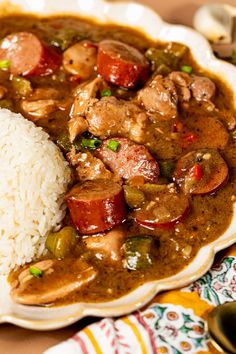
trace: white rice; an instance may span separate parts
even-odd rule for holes
[[[65,206],[63,200],[64,195],[71,178],[71,173],[68,165],[57,146],[49,140],[49,136],[44,131],[25,119],[19,114],[13,113],[5,109],[0,109],[0,274],[5,275],[12,269],[29,261],[43,253],[45,240],[49,231],[58,227],[65,214]]]

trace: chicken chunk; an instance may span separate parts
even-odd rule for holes
[[[58,108],[57,101],[52,99],[47,99],[49,100],[39,100],[35,101],[25,100],[22,101],[21,106],[22,110],[27,114],[34,117],[34,121],[36,121],[42,118],[46,117],[51,113],[57,110]]]
[[[112,173],[108,170],[100,159],[95,157],[90,153],[89,152],[83,153],[75,153],[75,149],[72,149],[72,150],[67,156],[70,162],[76,169],[77,175],[79,180],[82,182],[90,180],[103,179],[110,179],[113,177]]]
[[[34,267],[38,268],[40,271],[45,272],[47,273],[45,274],[49,274],[53,272],[53,268],[52,267],[54,263],[54,261],[52,260],[44,260],[35,264]],[[34,278],[32,274],[30,274],[29,269],[30,268],[27,268],[19,274],[17,286],[19,283],[23,286],[24,283],[25,285],[28,281],[33,279]]]
[[[216,87],[213,81],[206,77],[200,76],[193,76],[193,80],[191,86],[190,86],[193,98],[194,98],[198,101],[210,101],[212,100],[214,96],[216,91]]]
[[[88,83],[84,83],[84,84],[78,86],[74,93],[75,99],[71,110],[70,115],[71,118],[75,118],[79,116],[85,116],[86,111],[89,105],[89,104],[94,101],[90,99],[95,99],[97,92],[102,84],[103,83],[103,79],[99,77]]]
[[[73,142],[77,136],[88,130],[88,124],[85,118],[81,116],[77,116],[72,118],[71,118],[68,123],[69,138],[71,142],[72,144]]]
[[[60,267],[60,261],[55,260],[50,262],[52,262],[47,270],[43,272],[42,278],[39,279],[32,276],[29,271],[29,267],[24,270],[19,276],[14,288],[12,289],[11,294],[14,301],[21,304],[30,305],[41,305],[48,304],[65,297],[74,291],[78,290],[92,281],[97,276],[97,272],[94,268],[86,262],[78,258],[70,267],[70,277],[58,277],[57,271]],[[41,262],[34,265],[34,266],[43,271]],[[29,286],[31,291],[26,291]],[[44,262],[48,262],[51,260],[43,261]],[[53,271],[48,272],[49,269]]]
[[[83,240],[87,248],[97,253],[99,258],[104,258],[109,261],[118,263],[117,262],[121,263],[122,257],[122,246],[124,242],[125,233],[122,227],[117,227],[105,234],[102,234],[98,236],[91,236],[87,237]]]
[[[159,120],[168,120],[177,116],[177,109],[178,97],[176,89],[173,81],[168,78],[164,78],[160,75],[157,75],[150,83],[148,86],[142,89],[138,92],[137,99],[140,104],[154,117]]]
[[[146,127],[146,123],[148,118],[145,112],[140,109],[136,104],[128,101],[120,100],[114,97],[104,97],[99,100],[96,97],[97,91],[103,87],[104,83],[103,79],[98,77],[88,84],[79,85],[75,93],[75,99],[70,113],[69,130],[69,134],[71,142],[80,134],[87,130],[95,136],[104,137],[115,136],[120,134],[124,134],[131,139],[137,142],[142,143],[144,140]]]
[[[198,101],[202,101],[209,102],[211,101],[215,94],[216,88],[214,82],[208,78],[203,76],[199,76],[195,75],[191,76],[184,72],[174,71],[168,75],[169,79],[172,80],[176,87],[180,103],[181,102],[189,102],[191,98],[193,98]]]
[[[34,91],[26,100],[21,100],[21,108],[25,114],[27,114],[34,122],[42,118],[46,118],[49,114],[57,110],[65,110],[70,103],[70,99],[65,100],[61,98],[61,93],[55,89],[48,87],[50,88],[39,88]]]
[[[68,124],[69,136],[71,142],[73,142],[77,136],[88,130],[88,124],[85,118],[85,114],[88,107],[92,102],[97,101],[95,97],[99,89],[103,82],[102,78],[98,77],[89,83],[84,83],[86,84],[79,85],[74,94],[75,98],[71,110],[70,115],[71,119],[70,119]]]
[[[177,71],[173,71],[168,75],[169,79],[173,81],[177,90],[178,98],[180,102],[189,102],[191,98],[191,96],[190,85],[191,85],[193,80],[192,79],[187,73]]]
[[[89,132],[96,136],[103,138],[120,135],[124,135],[128,137],[136,142],[140,143],[144,142],[145,138],[145,132],[148,118],[146,113],[142,110],[134,103],[127,101],[119,100],[114,97],[104,97],[100,100],[94,101],[88,108],[85,115],[89,126],[88,128]]]
[[[66,71],[74,75],[78,75],[82,79],[89,79],[94,72],[95,67],[97,62],[97,49],[95,45],[85,39],[84,41],[79,42],[72,46],[67,49],[63,54],[63,65]]]
[[[54,100],[62,98],[61,94],[58,90],[51,87],[41,87],[35,89],[30,96],[30,98],[32,101],[43,100],[52,99]]]

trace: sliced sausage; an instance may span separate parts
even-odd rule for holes
[[[228,167],[226,163],[217,150],[211,149],[199,149],[191,152],[185,155],[178,160],[174,174],[174,179],[180,187],[185,193],[190,193],[194,195],[201,195],[215,192],[215,191],[224,186],[228,179]]]
[[[159,167],[156,161],[145,146],[136,144],[129,140],[125,138],[112,138],[110,139],[104,140],[102,146],[96,152],[96,156],[100,158],[110,169],[114,173],[118,175],[118,176],[127,180],[137,176],[142,176],[147,181],[153,182],[157,181],[159,174]],[[110,140],[114,140],[118,142],[119,146],[116,152],[109,149],[108,146]]]
[[[152,194],[151,198],[146,203],[141,209],[134,212],[133,216],[136,222],[140,225],[146,227],[150,229],[161,228],[169,228],[173,227],[176,223],[182,220],[187,214],[189,210],[189,202],[187,197],[183,193],[172,190],[166,187],[166,190]]]
[[[105,259],[114,263],[120,263],[122,259],[122,246],[124,242],[125,236],[125,232],[120,225],[107,233],[105,234],[101,234],[97,236],[90,236],[83,239],[83,241],[88,249],[96,252],[96,254],[98,253],[101,258],[105,258]]]
[[[214,96],[216,91],[216,87],[213,81],[206,77],[200,76],[193,76],[193,81],[190,87],[192,94],[192,95],[196,100],[201,101],[210,101]]]
[[[223,124],[219,120],[214,117],[208,116],[210,117],[204,116],[199,116],[188,120],[186,123],[188,130],[196,135],[197,139],[191,143],[191,149],[213,148],[214,149],[224,149],[227,144],[229,139],[229,135],[226,129]],[[183,135],[187,132],[183,131]]]
[[[106,80],[110,82],[115,85],[127,88],[135,88],[138,84],[142,84],[147,81],[149,74],[149,63],[143,54],[133,47],[121,42],[113,40],[104,40],[99,43],[98,50],[98,56],[97,61],[98,73]]]
[[[9,70],[11,74],[15,75],[32,76],[46,76],[51,74],[56,71],[59,67],[61,63],[61,56],[54,50],[45,46],[34,34],[27,32],[21,32],[6,36],[3,40],[0,45],[0,60],[9,60],[10,64]]]
[[[94,71],[97,61],[97,49],[95,45],[88,41],[82,41],[70,47],[63,53],[63,65],[66,71],[74,75],[78,75],[82,79],[89,79],[95,71]]]
[[[69,208],[72,221],[74,225],[81,234],[92,234],[104,231],[121,223],[126,217],[125,203],[123,190],[120,185],[109,180],[99,180],[97,181],[88,181],[76,186],[70,191],[66,197],[66,201]]]

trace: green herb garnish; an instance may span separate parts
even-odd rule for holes
[[[30,266],[29,271],[29,272],[33,277],[37,278],[41,278],[43,275],[43,271],[40,269],[34,266]]]
[[[112,93],[110,89],[105,89],[100,92],[102,98],[103,97],[109,97],[113,94]]]
[[[191,74],[193,70],[194,69],[190,66],[188,65],[185,65],[181,66],[181,71],[187,73],[187,74]]]
[[[107,148],[108,148],[114,152],[117,152],[118,148],[119,148],[120,144],[118,141],[114,140],[109,140],[108,145],[107,143]]]
[[[8,60],[0,60],[0,69],[8,69],[10,66],[10,61]]]
[[[81,146],[84,148],[92,149],[96,149],[99,148],[102,142],[101,140],[97,139],[88,139],[82,138],[81,142]]]

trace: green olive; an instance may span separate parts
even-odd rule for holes
[[[75,246],[76,243],[77,233],[75,229],[69,226],[62,228],[59,232],[51,233],[49,234],[46,241],[46,248],[52,253],[55,258],[59,259],[63,259],[66,255],[70,253],[71,249]]]

